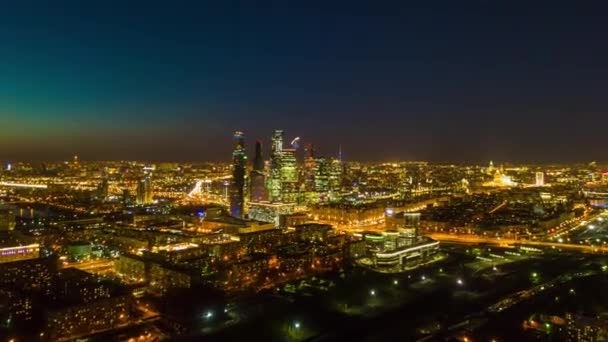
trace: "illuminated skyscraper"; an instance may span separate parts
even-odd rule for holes
[[[265,165],[262,153],[262,144],[261,140],[257,140],[259,141],[256,141],[255,150],[255,155],[253,163],[253,170],[261,172],[265,171],[264,170]]]
[[[331,158],[330,166],[328,184],[329,182],[329,189],[333,192],[338,192],[341,190],[343,175],[343,169],[342,164],[340,159]]]
[[[316,159],[315,168],[315,175],[314,179],[315,185],[315,190],[320,193],[325,193],[329,191],[329,182],[330,170],[331,166],[329,160],[323,157],[321,157]]]
[[[280,166],[281,182],[281,200],[284,202],[295,202],[297,198],[298,188],[298,175],[296,155],[296,150],[292,148],[288,149],[282,149]]]
[[[262,154],[262,148],[261,141],[258,140],[256,143],[255,152],[255,157],[253,163],[253,168],[250,174],[250,184],[251,188],[250,195],[251,201],[257,202],[261,201],[265,201],[267,199],[265,181],[264,164],[264,160]]]
[[[306,191],[315,191],[315,170],[316,162],[314,156],[314,144],[308,144],[305,150],[306,154],[304,161],[304,183]]]
[[[544,173],[541,171],[537,172],[536,173],[536,186],[544,186]]]
[[[235,146],[233,152],[232,175],[233,173],[232,181],[230,187],[230,212],[232,216],[240,218],[243,216],[244,198],[246,163],[247,157],[245,151],[244,133],[240,131],[235,131],[234,134]]]
[[[270,174],[268,180],[268,188],[269,200],[272,202],[281,202],[282,188],[281,166],[283,150],[283,130],[274,130],[271,140],[272,142],[271,148],[270,165]]]
[[[153,203],[153,194],[152,187],[151,174],[148,174],[138,182],[137,188],[136,190],[137,194],[136,199],[136,205],[145,205]]]

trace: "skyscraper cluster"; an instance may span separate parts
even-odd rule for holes
[[[250,193],[248,199],[253,202],[288,203],[317,202],[322,198],[327,198],[327,194],[334,195],[340,192],[342,181],[343,171],[341,156],[337,158],[316,157],[314,145],[310,144],[305,148],[305,154],[302,164],[298,163],[299,137],[294,139],[291,144],[285,144],[284,130],[274,130],[271,136],[269,163],[265,162],[263,154],[263,145],[261,140],[256,141],[255,148],[255,154],[248,177],[246,172],[247,166],[247,157],[245,151],[244,133],[240,131],[234,133],[235,144],[233,149],[232,172],[232,179],[230,187],[230,211],[233,217],[243,217],[246,192]]]

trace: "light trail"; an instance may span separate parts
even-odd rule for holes
[[[483,237],[472,235],[456,235],[440,233],[425,234],[425,235],[435,240],[446,242],[451,242],[467,244],[477,244],[482,243],[503,246],[507,246],[515,244],[532,246],[556,248],[577,250],[588,253],[595,253],[599,252],[606,253],[608,252],[608,247],[600,246],[595,246],[576,244],[570,244],[554,242],[509,239],[501,238],[495,238]]]
[[[25,188],[48,189],[47,188],[49,187],[45,184],[32,184],[22,183],[4,182],[0,182],[0,186],[12,187]]]

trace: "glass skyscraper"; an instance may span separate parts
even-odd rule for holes
[[[255,146],[255,155],[253,163],[253,168],[250,174],[250,199],[255,202],[264,201],[267,199],[265,181],[265,165],[264,160],[262,154],[262,143],[258,140]]]
[[[245,151],[244,133],[240,131],[235,131],[234,136],[235,146],[233,151],[232,180],[230,187],[230,212],[232,216],[242,218],[244,205],[244,193],[245,181],[246,163],[247,157]]]

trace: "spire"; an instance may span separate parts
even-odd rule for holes
[[[341,163],[342,161],[342,148],[340,143],[339,145],[338,158]]]

